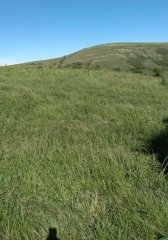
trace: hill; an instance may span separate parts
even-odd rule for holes
[[[0,126],[1,135],[0,158],[0,239],[24,240],[29,239],[46,239],[49,227],[56,227],[58,231],[58,236],[61,240],[68,239],[112,239],[116,240],[143,239],[166,239],[168,235],[168,187],[165,167],[168,146],[167,137],[168,133],[167,124],[168,113],[167,102],[167,87],[160,78],[139,74],[116,72],[109,70],[62,69],[46,67],[46,61],[42,68],[37,64],[32,64],[0,68],[1,107]],[[77,56],[83,56],[84,52],[96,51],[96,47],[67,57],[65,65]],[[109,44],[101,48],[111,48]]]
[[[63,67],[84,68],[97,69],[101,68],[105,68],[110,70],[121,71],[125,71],[140,72],[148,74],[152,72],[153,68],[159,67],[165,71],[168,71],[168,43],[124,43],[116,44],[106,44],[92,47],[84,49],[80,51],[61,58],[49,60],[48,61],[38,62],[35,64],[48,64],[54,67]]]

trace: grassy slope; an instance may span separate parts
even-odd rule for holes
[[[100,45],[84,49],[80,51],[62,58],[50,60],[48,61],[38,62],[35,64],[48,64],[52,66],[61,67],[73,66],[75,68],[87,68],[85,67],[94,68],[105,68],[114,70],[127,71],[134,71],[136,72],[141,71],[148,74],[153,67],[159,67],[163,69],[168,71],[168,43],[126,43],[120,44],[108,44]]]
[[[0,68],[1,105],[1,116],[0,179],[0,239],[24,240],[22,239],[45,239],[49,226],[57,227],[60,239],[124,239],[159,239],[159,236],[168,236],[168,188],[167,181],[159,166],[156,156],[142,153],[139,149],[144,149],[147,141],[156,136],[165,128],[161,120],[168,116],[167,93],[168,88],[160,84],[160,79],[134,74],[117,73],[103,70],[95,71],[39,68],[38,67],[20,67]]]

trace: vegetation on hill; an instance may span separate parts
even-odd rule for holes
[[[168,187],[166,175],[166,164],[168,144],[167,140],[168,130],[167,126],[168,110],[167,94],[168,88],[161,77],[147,76],[140,74],[117,72],[109,70],[59,69],[49,65],[45,61],[45,65],[35,64],[0,68],[1,107],[0,126],[1,136],[0,159],[0,239],[24,240],[29,239],[46,239],[49,227],[57,227],[59,239],[101,239],[119,240],[142,239],[166,239],[168,235]],[[71,64],[73,59],[84,58],[84,53],[102,55],[102,48],[107,49],[106,56],[109,48],[116,53],[116,57],[125,69],[134,67],[134,62],[125,61],[125,56],[131,54],[128,46],[126,51],[124,46],[106,45],[85,50],[61,60],[63,66]],[[144,57],[144,64],[152,64],[152,68],[162,62],[162,67],[167,59],[166,52],[158,45],[151,45],[159,50],[158,55],[165,54],[165,60],[154,55],[152,59]],[[136,44],[136,49],[132,54],[139,51]],[[144,54],[148,54],[144,48]]]
[[[124,43],[116,44],[108,44],[100,45],[88,48],[82,50],[64,57],[56,59],[45,61],[33,63],[34,64],[49,65],[57,68],[61,67],[82,68],[96,69],[103,68],[115,71],[129,71],[137,73],[143,73],[149,75],[153,73],[153,69],[159,68],[163,71],[168,71],[168,43]]]

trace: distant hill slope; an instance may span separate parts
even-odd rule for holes
[[[100,45],[88,48],[82,50],[66,56],[60,58],[44,61],[33,63],[36,64],[48,64],[55,67],[60,67],[87,68],[91,68],[95,69],[102,68],[107,68],[113,70],[122,71],[145,72],[150,70],[156,67],[159,67],[165,70],[168,70],[168,43],[119,43],[115,44],[108,44]]]

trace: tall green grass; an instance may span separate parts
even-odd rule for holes
[[[0,68],[1,108],[0,189],[0,239],[22,240],[33,239],[46,239],[49,227],[57,227],[59,239],[110,239],[159,239],[168,237],[168,183],[156,156],[152,154],[145,153],[146,143],[165,129],[162,120],[168,116],[167,88],[160,84],[160,80],[156,78],[143,76],[138,74],[129,74],[112,72],[103,70],[95,71],[39,68],[35,66],[21,67]]]

